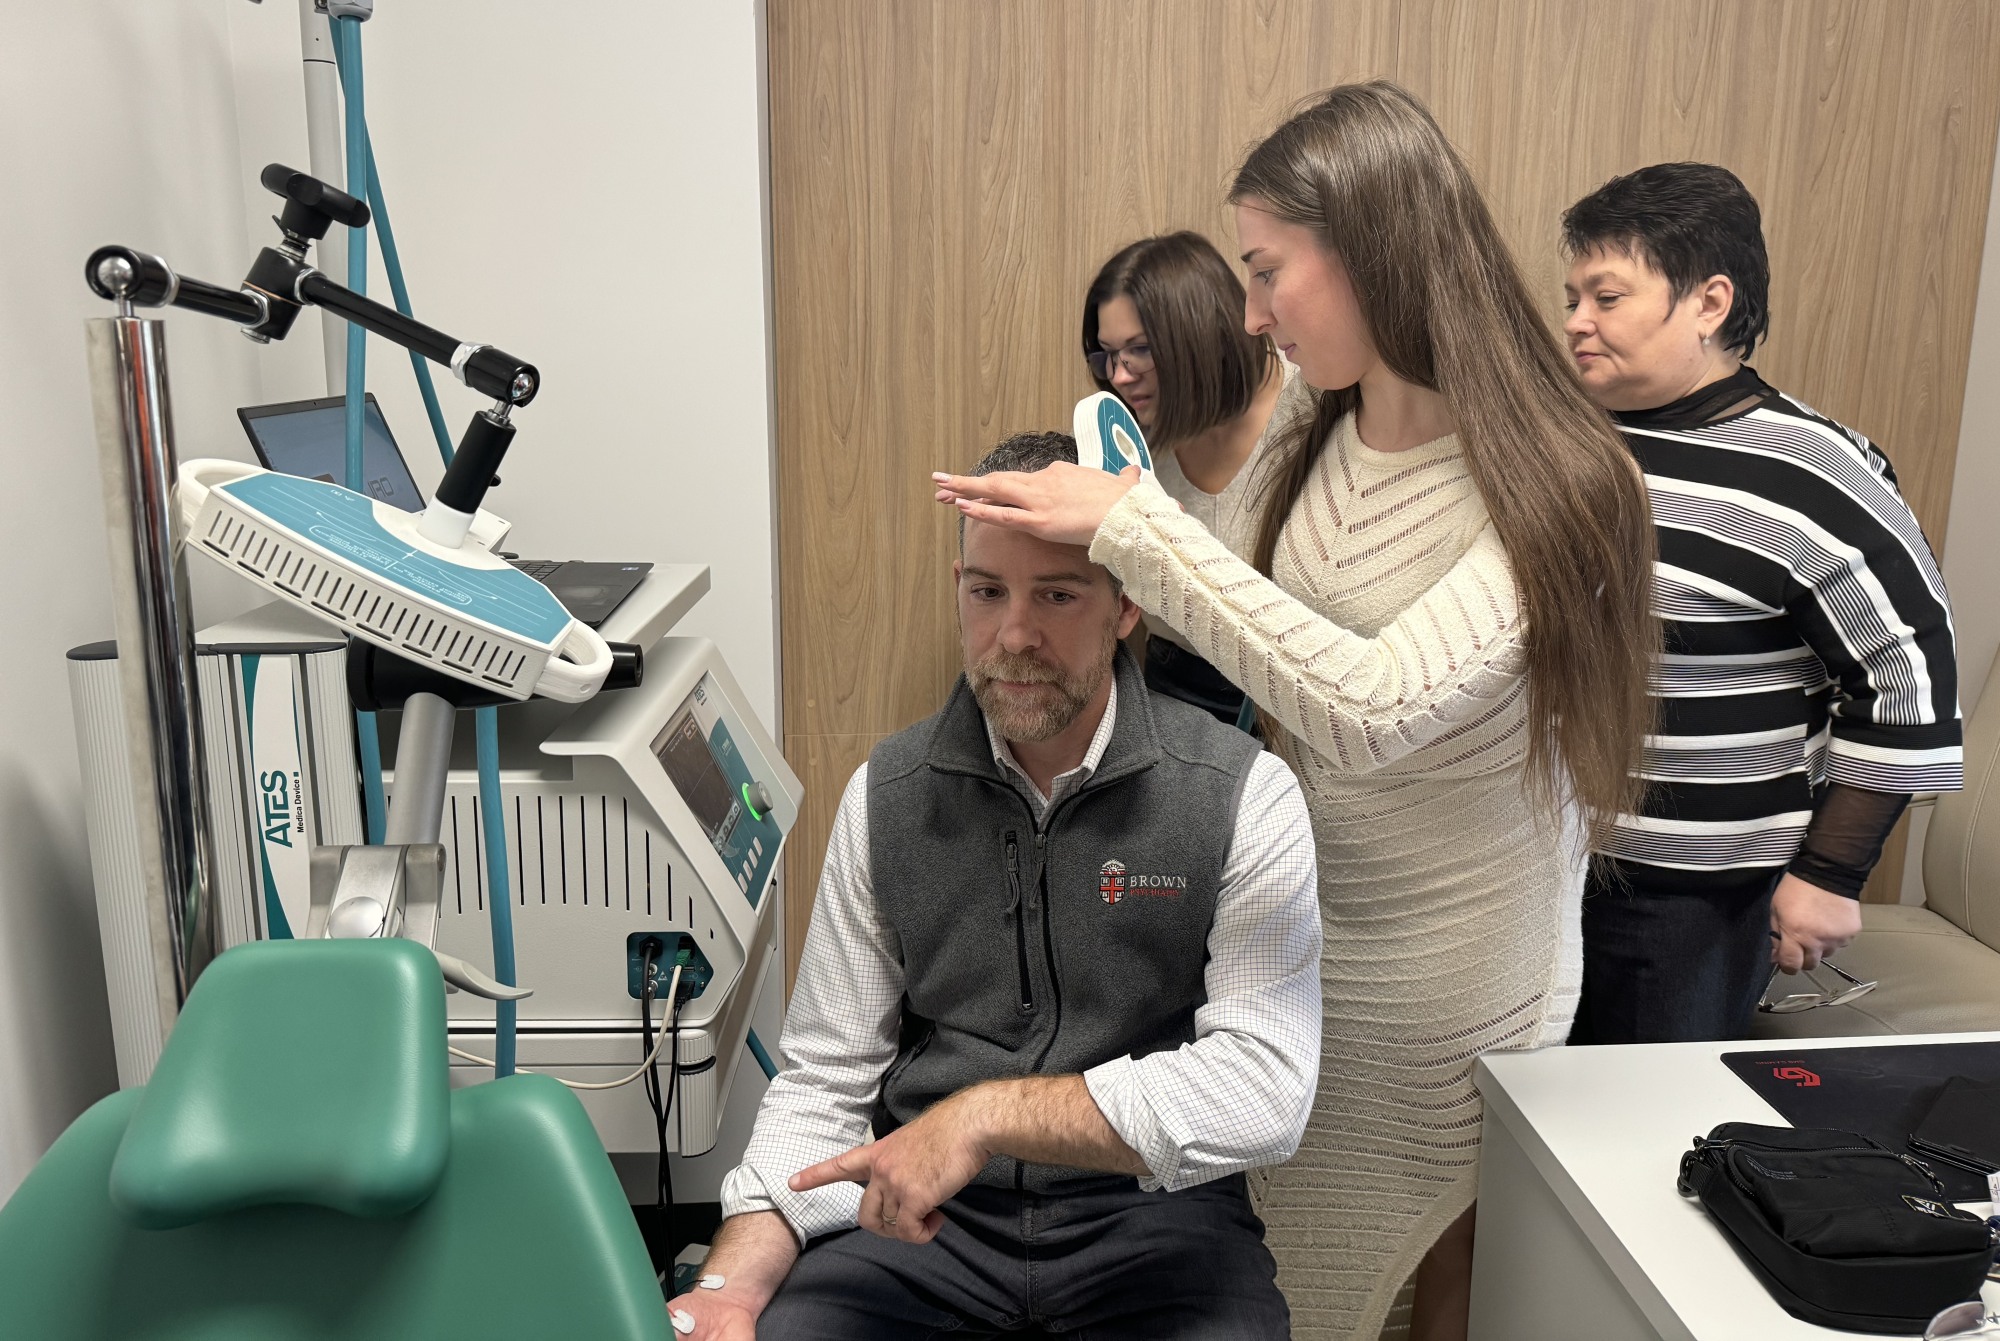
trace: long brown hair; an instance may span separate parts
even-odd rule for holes
[[[1392,82],[1378,81],[1332,88],[1299,111],[1250,152],[1235,176],[1229,198],[1308,229],[1345,266],[1375,350],[1394,375],[1442,395],[1455,419],[1465,460],[1512,566],[1526,622],[1530,786],[1544,803],[1575,797],[1594,837],[1638,800],[1637,764],[1654,716],[1647,683],[1659,636],[1650,608],[1654,536],[1643,478],[1617,431],[1586,395],[1529,292],[1469,172],[1424,106]],[[1269,575],[1282,530],[1339,420],[1360,405],[1359,387],[1320,390],[1315,411],[1278,426],[1268,463],[1254,564]]]
[[[1131,298],[1154,356],[1159,386],[1154,426],[1147,436],[1154,446],[1168,447],[1244,415],[1278,360],[1269,336],[1250,336],[1243,327],[1244,289],[1232,268],[1207,238],[1190,230],[1136,240],[1106,261],[1086,293],[1082,318],[1082,345],[1086,357],[1098,349],[1099,308],[1120,295]],[[1100,390],[1115,392],[1108,380],[1093,377]]]

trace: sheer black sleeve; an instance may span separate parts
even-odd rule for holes
[[[1829,891],[1856,898],[1880,858],[1884,842],[1911,798],[1906,794],[1874,791],[1832,781],[1821,791],[1801,849],[1788,865],[1788,872]]]

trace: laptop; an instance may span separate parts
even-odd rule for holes
[[[337,396],[238,409],[238,414],[261,466],[277,472],[336,483],[344,478],[346,458],[345,398]],[[610,562],[524,559],[501,553],[514,566],[545,585],[572,616],[597,629],[633,591],[653,565],[649,562]],[[416,483],[372,392],[366,395],[363,422],[363,493],[413,514],[424,509],[427,501]]]

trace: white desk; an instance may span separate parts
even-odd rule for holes
[[[1582,1048],[1489,1054],[1474,1073],[1485,1102],[1470,1341],[1784,1341],[1855,1337],[1797,1321],[1772,1300],[1696,1202],[1684,1200],[1674,1190],[1679,1160],[1695,1138],[1725,1120],[1789,1125],[1718,1060],[1721,1054],[1770,1045],[1737,1042]],[[1792,1041],[1776,1045],[1784,1051],[1839,1047],[2000,1040],[1998,1033]],[[1989,1283],[1989,1307],[2000,1298]]]

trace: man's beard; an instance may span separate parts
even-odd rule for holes
[[[967,668],[967,679],[977,702],[1002,739],[1027,743],[1047,741],[1068,728],[1091,702],[1111,671],[1117,638],[1108,624],[1101,652],[1088,669],[1072,676],[1033,657],[996,651]],[[1010,696],[997,687],[996,680],[1052,686],[1028,697]]]

